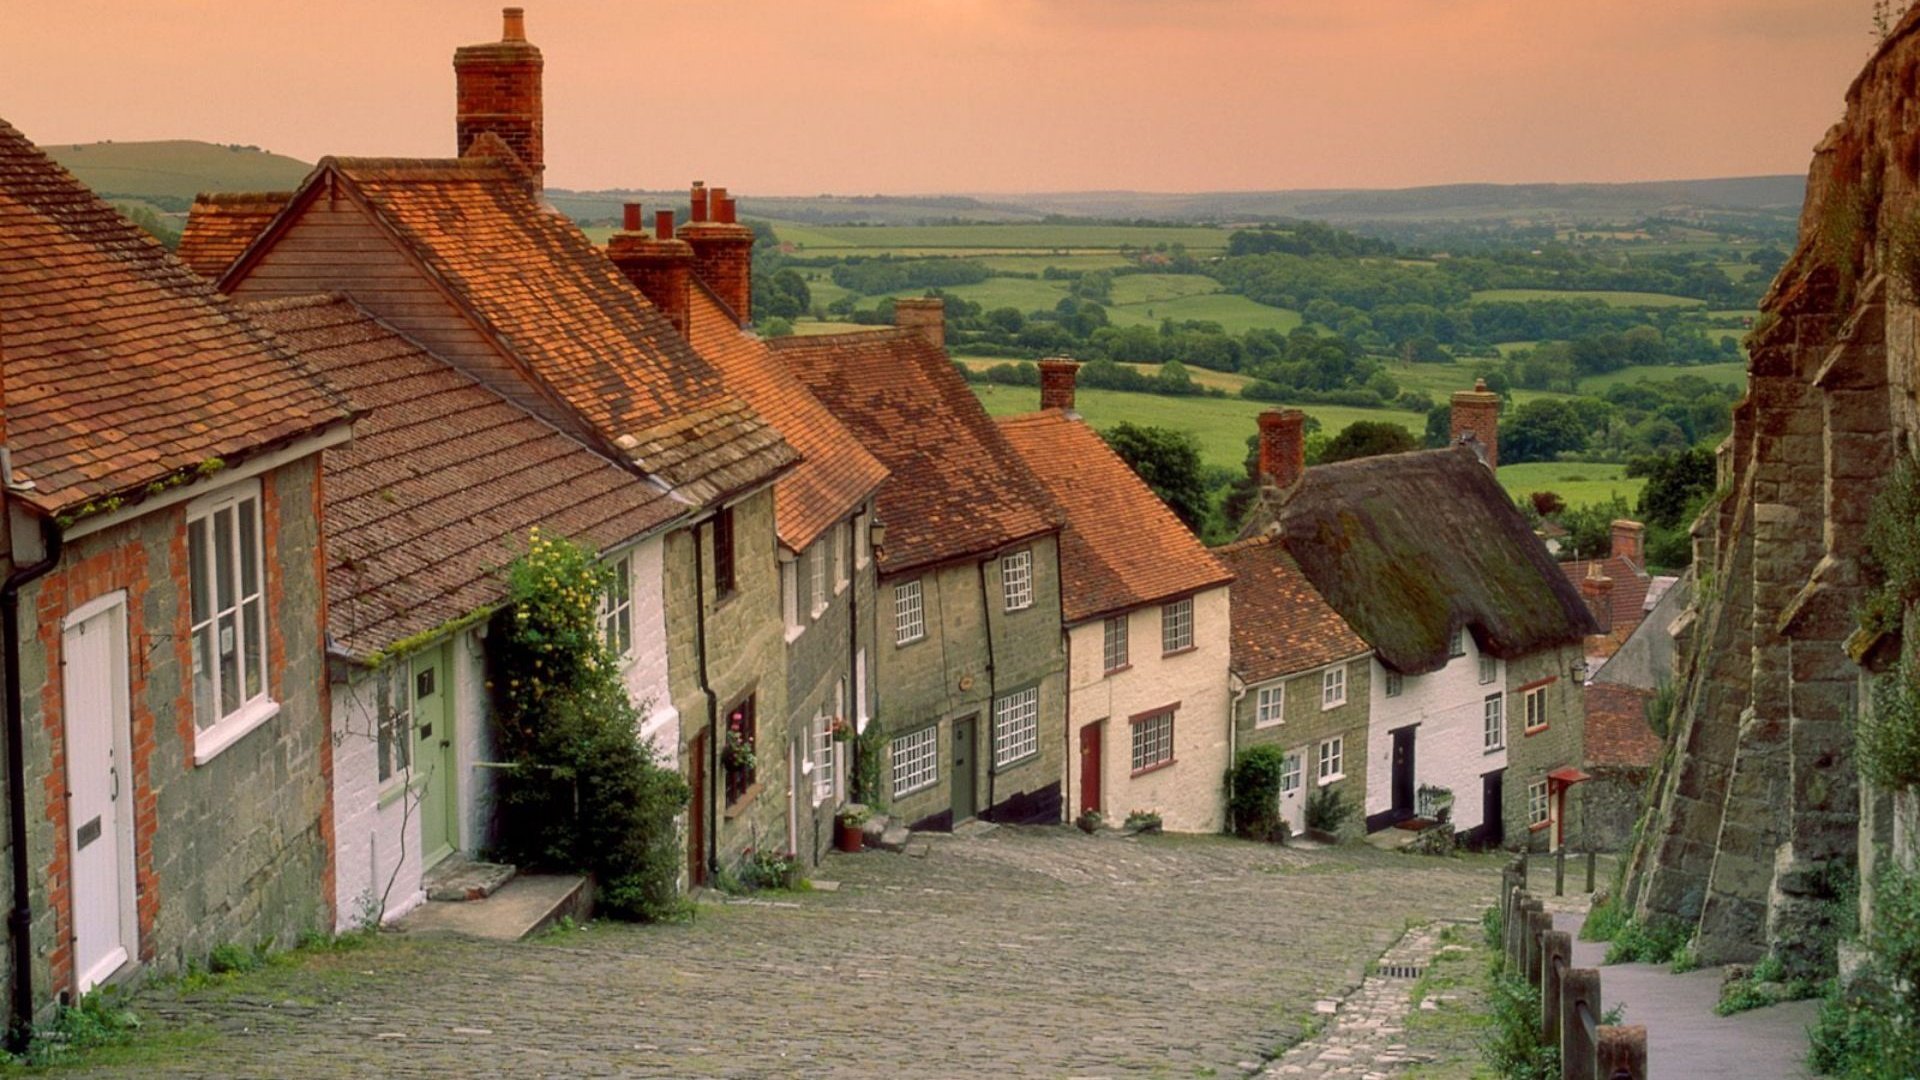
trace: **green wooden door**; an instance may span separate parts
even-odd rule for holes
[[[453,821],[456,807],[451,695],[446,649],[444,645],[416,655],[412,665],[415,743],[414,755],[423,865],[432,866],[451,853],[458,832]]]

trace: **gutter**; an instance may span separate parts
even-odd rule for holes
[[[8,1049],[16,1054],[24,1051],[31,1034],[33,1011],[30,879],[30,861],[28,851],[23,705],[20,681],[19,595],[22,588],[52,571],[62,557],[63,535],[51,517],[39,517],[45,553],[40,562],[15,568],[0,587],[0,622],[4,622],[4,676],[6,684],[7,765],[9,836],[11,845],[12,903],[7,920],[13,967],[12,999],[6,1043]]]

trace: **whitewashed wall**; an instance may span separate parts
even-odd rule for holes
[[[426,900],[421,885],[420,832],[417,814],[404,811],[405,796],[397,795],[382,807],[377,763],[375,681],[360,677],[347,684],[333,686],[333,758],[336,931],[356,927],[367,909],[368,898],[386,898],[382,921],[394,920]]]
[[[1505,698],[1507,678],[1506,664],[1497,660],[1495,681],[1483,685],[1479,680],[1479,649],[1469,633],[1466,654],[1452,659],[1443,669],[1425,675],[1404,677],[1401,695],[1386,697],[1387,671],[1376,658],[1373,662],[1368,740],[1367,814],[1382,813],[1392,808],[1392,730],[1418,723],[1415,739],[1415,783],[1449,788],[1454,794],[1452,821],[1458,830],[1475,829],[1483,823],[1482,775],[1506,767],[1506,749],[1489,752],[1484,747],[1484,698],[1498,692]]]
[[[655,745],[663,765],[679,768],[680,718],[670,693],[664,581],[664,537],[655,536],[630,549],[633,561],[632,584],[635,648],[623,676],[630,698],[645,710],[641,735]]]

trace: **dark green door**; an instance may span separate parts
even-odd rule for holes
[[[971,716],[954,721],[952,728],[953,732],[951,762],[951,808],[953,822],[958,823],[976,814],[975,793],[975,718]]]

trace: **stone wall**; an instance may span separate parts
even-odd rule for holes
[[[1337,736],[1343,740],[1343,775],[1332,785],[1341,798],[1356,806],[1343,829],[1355,837],[1365,832],[1367,814],[1374,809],[1369,793],[1377,784],[1380,771],[1391,767],[1379,761],[1369,740],[1370,699],[1379,693],[1369,655],[1341,662],[1346,672],[1347,702],[1327,709],[1322,704],[1323,668],[1249,687],[1234,703],[1235,751],[1270,744],[1301,755],[1303,784],[1297,793],[1282,798],[1282,813],[1296,834],[1304,828],[1305,801],[1318,786],[1317,761],[1319,743]],[[1258,702],[1262,687],[1271,687],[1277,682],[1283,687],[1282,721],[1258,724]]]
[[[1576,644],[1519,657],[1503,664],[1506,678],[1506,719],[1508,727],[1508,766],[1503,785],[1505,844],[1510,847],[1527,846],[1540,851],[1552,846],[1545,829],[1534,829],[1529,821],[1528,786],[1544,781],[1553,769],[1579,766],[1584,759],[1585,708],[1582,682],[1573,675],[1584,662],[1581,646]],[[1563,800],[1562,840],[1581,845],[1581,785],[1573,785]],[[1547,723],[1544,730],[1527,728],[1526,698],[1531,688],[1545,693]]]

